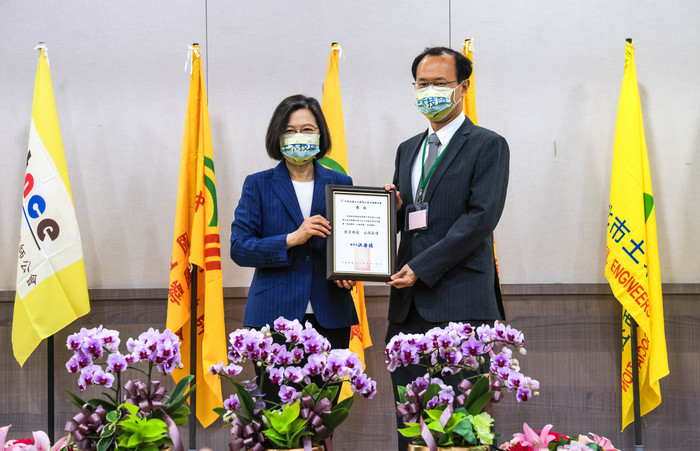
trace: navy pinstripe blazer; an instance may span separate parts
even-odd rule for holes
[[[326,239],[315,236],[302,245],[286,249],[286,236],[300,227],[304,219],[284,160],[274,168],[250,175],[246,178],[231,228],[231,259],[240,266],[256,268],[247,299],[244,317],[244,326],[261,327],[267,324],[271,325],[280,316],[290,319],[302,319],[310,299],[317,320],[323,327],[332,328],[345,327],[359,323],[349,290],[338,288],[334,282],[326,280]],[[326,217],[325,189],[327,184],[353,185],[350,177],[325,168],[314,161],[315,175],[311,216],[319,214]]]
[[[498,222],[504,207],[508,179],[509,149],[506,140],[494,132],[475,125],[466,117],[448,145],[426,188],[424,198],[428,205],[428,229],[424,231],[402,232],[397,261],[398,269],[407,263],[420,279],[411,287],[398,289],[391,287],[389,321],[400,323],[406,319],[412,299],[420,316],[432,322],[505,319],[496,272],[492,233]],[[427,134],[423,132],[400,144],[396,156],[394,182],[401,194],[402,208],[396,216],[401,231],[405,217],[405,207],[414,202],[411,181],[412,168]]]

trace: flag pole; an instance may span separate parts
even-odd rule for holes
[[[52,444],[55,442],[55,429],[54,427],[55,419],[54,376],[55,378],[54,359],[54,336],[52,335],[47,338],[47,414],[47,434]]]
[[[197,295],[198,291],[197,284],[197,265],[192,265],[191,279],[192,283],[190,293],[191,297],[190,302],[190,367],[189,372],[194,377],[190,386],[196,386],[197,382],[197,373],[196,369],[197,355]],[[196,415],[196,389],[191,393],[190,400],[190,406],[191,410],[190,419],[191,421],[189,433],[189,451],[196,451],[196,426],[197,422]],[[194,47],[200,45],[196,42],[191,45]]]
[[[632,358],[633,392],[634,425],[635,435],[635,451],[643,451],[644,447],[642,441],[642,431],[640,407],[639,380],[639,372],[637,336],[637,324],[630,314],[631,322],[631,352]]]
[[[190,313],[190,372],[194,377],[190,386],[196,386],[197,382],[196,376],[197,372],[196,364],[197,360],[197,295],[198,291],[197,284],[197,275],[198,269],[196,265],[192,265],[191,286]],[[190,416],[189,443],[189,451],[196,451],[196,427],[197,422],[196,413],[196,389],[190,394],[190,406],[191,412]]]
[[[632,370],[633,376],[633,401],[634,417],[635,439],[635,451],[643,451],[641,416],[639,385],[639,367],[638,356],[637,333],[637,324],[633,317],[630,316],[632,321],[631,324],[631,340],[632,344],[631,349],[633,366]],[[633,40],[627,37],[626,42],[631,44]]]

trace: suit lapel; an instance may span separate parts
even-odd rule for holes
[[[274,192],[279,198],[295,223],[297,227],[302,226],[303,218],[297,198],[287,169],[284,161],[282,161],[274,168],[270,186]]]
[[[409,158],[405,159],[403,163],[404,167],[400,172],[400,187],[408,187],[408,195],[403,203],[414,203],[415,201],[414,197],[416,193],[413,191],[412,178],[413,169],[416,159],[420,157],[420,151],[427,136],[427,130],[419,136],[416,142],[411,144]],[[402,188],[401,191],[405,192],[406,188]]]
[[[310,215],[313,216],[317,214],[322,214],[325,218],[325,188],[331,181],[329,177],[328,170],[322,166],[314,159],[314,170],[315,168],[314,185],[312,203]]]
[[[425,201],[429,203],[433,193],[440,180],[450,166],[452,162],[460,152],[465,151],[464,145],[474,124],[466,117],[464,122],[454,134],[443,153],[438,165],[435,169],[431,177],[424,193]]]

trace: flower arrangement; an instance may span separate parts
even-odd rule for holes
[[[180,344],[178,337],[167,329],[162,332],[151,328],[136,339],[129,338],[126,344],[128,354],[119,353],[120,340],[118,331],[100,328],[83,329],[67,338],[67,347],[74,353],[65,366],[71,374],[79,374],[78,385],[82,392],[90,386],[101,386],[110,390],[103,393],[104,398],[94,398],[86,401],[68,390],[71,400],[81,411],[66,424],[65,431],[70,432],[67,449],[72,446],[79,450],[90,451],[124,450],[155,451],[171,445],[177,451],[184,449],[177,427],[186,423],[190,410],[185,402],[195,387],[188,388],[193,376],[185,376],[168,395],[158,380],[152,380],[154,369],[165,375],[169,374],[177,367],[181,367]],[[146,377],[146,382],[137,379],[129,379],[122,385],[123,376],[127,369]]]
[[[33,431],[33,439],[27,438],[5,441],[7,437],[8,432],[11,425],[8,426],[0,427],[0,444],[5,444],[2,448],[3,451],[58,451],[64,448],[67,441],[67,437],[64,437],[55,443],[52,448],[48,435],[42,431]]]
[[[501,445],[499,449],[507,451],[553,451],[560,450],[583,451],[619,451],[613,445],[609,439],[594,434],[573,436],[569,437],[551,431],[553,425],[549,424],[539,432],[536,432],[525,423],[523,425],[524,433],[516,433],[512,440]]]
[[[418,365],[426,367],[426,375],[418,378],[405,387],[399,387],[399,402],[396,411],[407,427],[398,431],[406,437],[411,437],[414,444],[428,447],[432,451],[438,447],[491,445],[495,436],[492,430],[493,418],[483,409],[490,401],[497,402],[502,398],[502,389],[515,393],[519,403],[538,395],[539,382],[520,373],[519,361],[513,357],[514,349],[525,355],[523,333],[496,320],[493,327],[484,324],[475,330],[470,324],[450,323],[446,328],[434,328],[423,334],[399,334],[391,338],[385,350],[387,368],[392,371],[401,366]],[[466,371],[473,374],[462,379],[458,387],[459,394],[439,377],[459,374],[463,378]]]
[[[227,366],[222,362],[211,367],[211,374],[217,374],[230,380],[234,385],[235,393],[224,402],[224,407],[215,409],[230,426],[233,439],[231,446],[232,451],[249,449],[257,451],[272,447],[285,449],[304,448],[309,451],[312,445],[327,441],[335,429],[347,418],[354,398],[350,397],[333,406],[344,378],[350,383],[353,391],[368,399],[373,397],[376,392],[376,383],[362,372],[362,365],[356,354],[346,349],[331,349],[330,343],[308,323],[302,326],[298,320],[290,321],[280,316],[274,323],[273,330],[268,325],[260,330],[248,329],[239,329],[231,333]],[[242,371],[240,364],[248,360],[259,367],[263,376],[257,385],[255,381],[239,383],[232,378]],[[261,389],[268,383],[279,387],[280,404],[265,399]]]

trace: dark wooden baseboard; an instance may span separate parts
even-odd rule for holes
[[[567,434],[594,432],[609,437],[619,449],[632,449],[633,428],[620,432],[620,339],[621,307],[613,297],[607,284],[507,284],[502,287],[508,323],[524,332],[528,353],[520,359],[523,372],[541,382],[541,396],[524,404],[516,403],[510,395],[493,408],[497,431],[507,436],[520,431],[525,421],[535,429],[552,423],[556,431]],[[663,288],[666,332],[670,375],[661,381],[663,403],[643,418],[645,449],[654,450],[693,449],[700,441],[700,380],[697,376],[700,362],[700,284],[665,284]],[[66,373],[63,365],[70,355],[64,345],[67,335],[81,328],[101,325],[119,330],[123,341],[151,327],[164,328],[168,292],[164,288],[90,289],[91,312],[56,334],[56,428],[58,432],[75,412],[61,388],[77,390],[77,377]],[[386,369],[383,352],[389,289],[384,285],[365,285],[368,318],[374,346],[366,350],[367,373],[378,382],[378,395],[372,400],[358,399],[348,419],[333,437],[336,451],[396,449],[395,415],[391,391],[390,373]],[[30,434],[32,430],[46,429],[46,344],[41,344],[21,369],[12,356],[11,334],[14,291],[0,292],[0,425],[13,424],[12,437]],[[241,326],[247,292],[247,287],[226,287],[224,291],[226,329],[230,332]],[[229,431],[218,422],[198,432],[198,444],[217,450],[227,449]],[[226,397],[232,389],[224,385]]]

